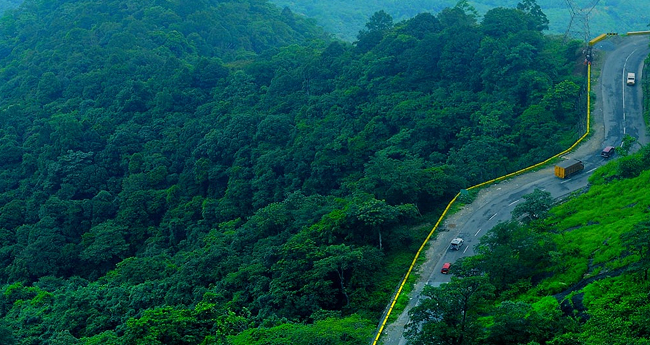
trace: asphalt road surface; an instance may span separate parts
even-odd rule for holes
[[[596,96],[596,108],[592,114],[592,134],[588,140],[565,157],[582,160],[585,165],[584,171],[564,181],[554,176],[553,167],[549,167],[515,177],[482,189],[474,202],[464,207],[459,212],[447,217],[426,252],[426,262],[419,268],[420,278],[410,296],[409,304],[395,322],[386,326],[379,343],[386,345],[402,345],[408,343],[403,335],[404,329],[409,320],[408,311],[418,304],[421,291],[425,285],[437,286],[450,281],[451,276],[440,273],[442,265],[447,262],[453,263],[461,257],[473,255],[475,246],[483,235],[498,223],[509,220],[511,212],[517,204],[523,201],[522,196],[531,193],[536,189],[547,191],[555,198],[565,197],[572,192],[585,188],[588,184],[588,178],[595,169],[608,162],[599,155],[604,146],[619,146],[626,134],[638,139],[635,148],[650,142],[642,116],[642,91],[639,82],[642,76],[643,61],[650,52],[648,36],[617,36],[600,42],[593,47],[597,57],[592,72],[592,79],[597,75],[598,83],[592,83],[592,90]],[[458,237],[464,238],[464,246],[458,251],[450,250],[449,246],[452,239]],[[636,72],[637,86],[626,86],[626,77],[628,72]],[[594,74],[599,67],[595,64],[602,64],[599,75]]]

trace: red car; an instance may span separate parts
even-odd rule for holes
[[[604,158],[608,158],[612,156],[615,152],[615,147],[611,146],[606,146],[601,153],[601,156]]]
[[[441,272],[443,274],[448,274],[449,272],[449,268],[450,270],[451,263],[447,262],[448,263],[444,263],[442,267]]]

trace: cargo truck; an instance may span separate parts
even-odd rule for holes
[[[568,159],[564,161],[559,163],[555,167],[555,175],[560,178],[568,178],[584,169],[584,164],[580,160],[572,159]]]

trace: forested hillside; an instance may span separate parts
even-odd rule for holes
[[[650,177],[650,148],[644,147],[635,155],[623,157],[595,171],[586,190],[578,191],[568,200],[552,207],[554,202],[549,193],[539,190],[524,197],[525,201],[514,209],[512,221],[499,224],[479,241],[476,256],[465,258],[456,263],[451,282],[438,288],[426,287],[423,294],[428,297],[413,311],[408,333],[413,344],[540,344],[610,344],[614,345],[645,344],[650,343],[650,302],[648,298],[650,262],[650,222],[647,214],[650,204],[647,182]],[[618,151],[625,156],[625,149]]]
[[[396,23],[384,11],[374,14],[355,45],[332,40],[310,22],[261,0],[203,1],[29,1],[0,20],[0,189],[0,337],[2,344],[232,344],[279,343],[306,344],[314,339],[327,343],[365,344],[426,229],[420,226],[460,189],[552,156],[576,139],[579,125],[576,103],[583,78],[579,44],[567,44],[541,35],[547,20],[535,7],[490,10],[481,22],[465,7],[455,7]]]
[[[435,15],[445,8],[455,6],[460,0],[377,0],[373,1],[361,0],[271,0],[280,7],[288,7],[295,12],[316,19],[318,23],[339,37],[351,42],[356,41],[358,31],[363,28],[368,19],[377,11],[384,10],[397,20],[406,20],[426,11]],[[536,1],[549,19],[549,29],[546,33],[564,35],[568,30],[571,37],[583,40],[584,36],[584,15],[588,13],[589,27],[592,39],[603,32],[621,32],[646,30],[649,23],[648,16],[643,14],[650,13],[650,1],[598,1],[592,10],[595,1],[587,0],[573,0],[569,2],[575,7],[570,8],[567,0],[538,0]],[[470,0],[465,2],[473,7],[479,15],[483,15],[490,10],[497,7],[515,7],[522,0]],[[570,22],[574,24],[569,31]]]

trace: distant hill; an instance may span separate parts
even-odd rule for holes
[[[269,0],[280,7],[287,7],[298,14],[316,19],[318,24],[322,26],[337,37],[351,42],[356,40],[358,32],[363,29],[365,24],[374,12],[383,10],[390,14],[396,22],[411,18],[420,13],[427,12],[436,14],[445,8],[454,6],[458,1],[454,0],[406,0],[402,1],[388,0],[367,1],[363,0]],[[601,1],[589,14],[589,23],[591,38],[605,32],[621,32],[647,30],[650,23],[650,18],[639,13],[650,13],[650,2],[642,1],[613,1],[607,2]],[[584,26],[581,21],[575,19],[574,24],[570,29],[571,13],[565,0],[539,0],[538,3],[550,21],[548,33],[553,34],[563,34],[568,33],[577,38],[582,39],[577,32],[582,30]],[[482,15],[492,8],[499,7],[515,7],[521,0],[480,0],[467,2]],[[17,7],[25,0],[0,0],[0,14],[8,9]],[[586,7],[592,1],[582,0],[577,0],[578,9]]]
[[[4,13],[7,9],[15,8],[19,6],[23,1],[24,0],[0,0],[0,14]]]
[[[281,7],[287,6],[293,11],[316,19],[319,24],[340,38],[349,41],[355,41],[358,33],[374,12],[384,10],[397,21],[411,18],[419,13],[426,12],[436,14],[446,7],[452,7],[459,1],[453,0],[406,0],[402,1],[386,0],[367,1],[363,0],[270,0]],[[650,13],[650,1],[600,1],[598,5],[589,13],[591,38],[601,33],[616,31],[620,32],[646,30],[650,20],[647,15],[638,15]],[[538,0],[537,2],[550,21],[548,34],[564,34],[568,31],[571,13],[565,0]],[[482,15],[492,8],[499,7],[515,7],[521,0],[477,0],[468,2]],[[571,30],[575,37],[574,31],[582,30],[583,25],[580,20],[575,19],[575,25]],[[586,6],[593,1],[581,0],[575,0],[579,8]]]

